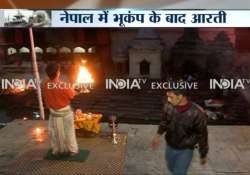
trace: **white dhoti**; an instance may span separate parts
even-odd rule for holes
[[[59,153],[69,152],[76,153],[78,152],[78,147],[76,139],[75,131],[74,126],[74,116],[73,111],[72,111],[70,106],[66,106],[66,107],[56,110],[50,109],[49,124],[49,131],[51,143],[52,150],[54,154]]]

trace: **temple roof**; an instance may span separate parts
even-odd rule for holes
[[[157,33],[155,29],[147,28],[142,28],[141,30],[140,28],[135,38],[132,42],[131,44],[131,48],[138,49],[161,49],[163,48],[163,44],[161,39],[159,35],[159,33]]]

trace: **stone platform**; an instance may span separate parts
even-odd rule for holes
[[[91,138],[78,138],[78,144],[80,149],[86,149],[90,151],[90,154],[85,162],[60,161],[50,160],[43,160],[49,148],[47,130],[41,135],[41,140],[37,140],[36,136],[32,134],[32,129],[37,127],[41,128],[45,127],[45,121],[23,121],[17,120],[8,126],[0,131],[1,142],[0,143],[0,175],[6,175],[51,175],[58,174],[62,175],[85,174],[106,174],[115,175],[124,174],[125,157],[126,147],[126,134],[118,134],[118,144],[114,146],[111,142],[111,138],[107,134],[103,134],[97,137]]]
[[[78,166],[71,162],[55,162],[51,163],[45,162],[41,159],[48,147],[48,138],[38,144],[30,132],[34,127],[47,127],[47,121],[26,121],[16,120],[0,130],[0,175],[10,174],[17,170],[23,170],[35,172],[34,174],[40,174],[57,175],[71,174],[75,166],[79,174],[93,174],[89,172],[94,170],[100,174],[150,175],[170,175],[166,168],[164,159],[165,145],[163,138],[159,148],[153,152],[149,146],[151,140],[157,129],[156,125],[119,124],[118,129],[119,133],[128,133],[123,137],[127,137],[127,144],[118,146],[118,148],[110,143],[110,140],[106,138],[99,138],[98,140],[91,138],[88,139],[78,138],[78,142],[81,147],[91,150],[96,150],[96,154],[90,153],[89,159]],[[189,170],[188,175],[250,175],[250,126],[208,126],[209,136],[209,147],[208,162],[205,166],[201,166],[199,162],[199,155],[197,150],[195,150],[193,160]],[[103,122],[101,130],[105,133],[110,130],[107,124]],[[47,171],[53,169],[54,173]],[[21,164],[15,164],[18,160]],[[28,168],[32,166],[34,169]],[[112,172],[107,172],[112,169]],[[16,174],[23,175],[22,173]]]

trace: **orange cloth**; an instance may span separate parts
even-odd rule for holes
[[[65,82],[60,81],[50,80],[46,80],[44,83],[43,90],[45,102],[48,107],[56,110],[61,108],[65,107],[70,104],[71,98],[72,100],[75,95],[75,91],[71,88],[63,87],[59,87],[59,84],[63,84]]]

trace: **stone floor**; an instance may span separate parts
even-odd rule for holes
[[[195,151],[195,155],[189,171],[189,175],[250,175],[250,126],[209,126],[209,137],[210,151],[208,156],[209,160],[207,165],[203,166],[199,165],[199,159],[197,151]],[[149,147],[150,142],[157,129],[157,126],[151,125],[120,124],[118,128],[119,132],[128,132],[127,143],[127,150],[125,168],[125,175],[164,175],[169,174],[165,167],[164,154],[165,143],[163,139],[158,150],[152,151]],[[37,144],[31,133],[27,132],[29,130],[40,125],[42,127],[46,126],[46,122],[40,121],[24,121],[17,120],[0,130],[0,135],[1,139],[0,144],[0,165],[6,165],[13,160],[14,160],[23,153],[32,149],[35,147],[40,148],[48,147],[48,141],[46,136],[45,139],[42,143]],[[110,130],[105,122],[102,127],[103,132]],[[26,130],[22,129],[25,125]]]
[[[246,126],[209,126],[209,143],[210,149],[208,157],[208,164],[202,167],[199,162],[199,155],[196,149],[195,154],[193,161],[189,170],[189,175],[250,175],[250,127]],[[131,175],[138,174],[159,175],[168,174],[165,166],[164,157],[165,142],[162,138],[162,143],[157,151],[152,151],[148,146],[152,137],[156,131],[156,126],[144,125],[124,125],[120,126],[120,130],[128,130],[128,137],[126,169],[126,174]]]

